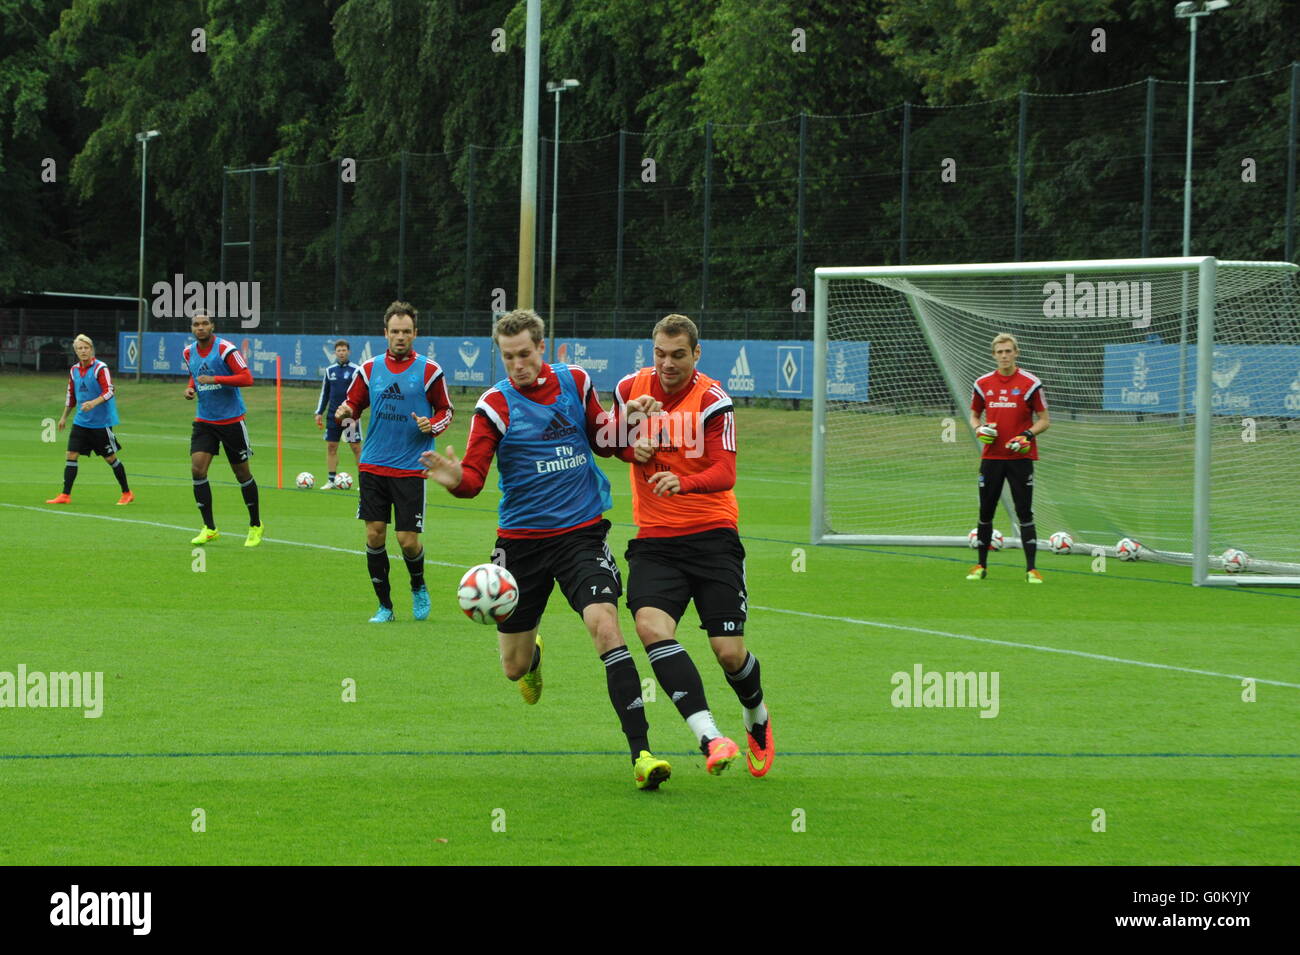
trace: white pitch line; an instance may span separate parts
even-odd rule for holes
[[[1252,678],[1257,683],[1282,687],[1300,689],[1300,684],[1136,660],[1076,650],[1008,641],[903,625],[754,605],[755,610],[856,625],[909,632],[973,642],[1075,656],[1090,659],[1165,670],[1239,680]],[[191,530],[191,526],[174,525],[157,522],[22,505],[0,502],[0,506],[64,516],[83,517],[184,531]],[[320,544],[269,538],[263,538],[269,542],[360,556],[365,552]],[[462,565],[426,559],[426,563],[455,568]]]
[[[0,502],[0,506],[64,516],[71,516],[98,519],[113,522],[135,524],[182,531],[193,530],[192,526],[176,525],[137,519],[124,518],[80,512],[19,505],[4,502]],[[263,537],[263,541],[267,542],[334,552],[357,556],[365,556],[365,551],[337,547],[329,545]],[[433,560],[426,557],[425,563],[456,569],[462,565]]]
[[[1238,680],[1251,679],[1258,683],[1289,688],[1300,689],[1300,684],[1266,679],[1129,659],[1083,651],[994,639],[917,627],[770,607],[752,606],[756,610],[870,627],[895,630],[994,645],[1068,655],[1109,662]]]

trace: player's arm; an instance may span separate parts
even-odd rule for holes
[[[488,471],[502,435],[487,413],[479,408],[473,416],[464,459],[457,459],[453,449],[449,447],[443,455],[433,450],[420,456],[428,471],[428,478],[442,484],[454,496],[461,498],[474,498],[484,487]]]
[[[648,478],[656,494],[663,496],[671,496],[675,494],[723,492],[734,489],[736,478],[736,449],[734,411],[729,408],[711,415],[705,423],[703,441],[705,458],[711,463],[706,469],[693,475],[680,476],[668,471],[655,473]]]
[[[420,431],[435,437],[447,429],[452,421],[454,410],[447,387],[445,374],[432,363],[426,366],[425,392],[430,405],[430,414],[427,418],[412,414]]]
[[[203,376],[212,378],[211,382],[220,385],[239,387],[249,387],[253,385],[254,381],[251,370],[246,363],[242,355],[237,348],[232,347],[224,357],[224,361],[231,374],[215,376]]]
[[[185,393],[186,400],[194,400],[196,396],[196,383],[191,373],[188,380],[188,384]],[[183,364],[189,368],[190,354],[190,346],[187,345],[183,350],[182,357]]]
[[[598,392],[586,371],[576,366],[570,366],[570,372],[579,393],[583,398],[585,417],[585,429],[589,444],[597,455],[604,457],[617,456],[619,452],[618,417],[617,413],[618,401],[615,400],[613,410],[607,412],[600,403]]]
[[[322,379],[322,385],[317,407],[314,412],[315,422],[319,430],[324,428],[323,419],[323,415],[327,409],[329,385],[329,369],[327,368],[323,374]]]
[[[980,418],[985,406],[984,398],[977,385],[973,391],[971,407],[969,417],[969,426],[982,444],[991,444],[997,439],[997,428],[993,423],[983,424]]]
[[[1028,397],[1029,411],[1031,422],[1030,426],[1020,433],[1012,437],[1006,444],[1007,449],[1021,453],[1027,453],[1035,440],[1050,427],[1050,417],[1042,391],[1041,387],[1037,387]]]
[[[337,421],[342,422],[347,418],[359,419],[360,415],[369,406],[369,395],[368,372],[363,368],[353,376],[343,403],[336,408],[334,416]]]
[[[1031,414],[1036,414],[1036,418],[1029,430],[1036,436],[1046,431],[1051,425],[1049,413],[1041,385],[1029,396]]]
[[[657,414],[662,405],[648,394],[628,401],[634,375],[628,375],[618,382],[614,390],[614,400],[605,422],[603,431],[611,448],[610,454],[623,461],[643,463],[653,457],[653,443],[647,434],[637,432],[637,427],[647,420],[647,415]]]
[[[67,386],[67,391],[63,411],[57,423],[57,430],[63,430],[65,426],[69,411],[75,404],[75,394],[72,376],[72,372],[70,370]]]
[[[1031,436],[1031,439],[1040,435],[1050,427],[1050,416],[1048,410],[1044,409],[1035,416],[1034,423],[1026,430],[1025,434]]]

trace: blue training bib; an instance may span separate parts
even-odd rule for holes
[[[556,529],[578,525],[598,517],[612,506],[609,480],[597,465],[586,432],[586,412],[567,364],[556,364],[551,367],[560,384],[560,395],[554,404],[544,406],[521,395],[507,378],[495,385],[506,398],[510,414],[507,429],[496,450],[501,494],[499,521],[501,528]]]

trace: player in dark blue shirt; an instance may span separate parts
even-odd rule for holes
[[[327,466],[329,479],[322,489],[333,489],[338,469],[338,446],[341,439],[351,445],[358,467],[360,462],[362,435],[360,422],[349,416],[341,422],[335,419],[335,411],[344,401],[353,378],[360,369],[358,365],[350,362],[350,346],[347,340],[339,338],[334,347],[336,362],[324,371],[320,396],[315,413],[315,421],[318,429],[324,429],[327,446]]]

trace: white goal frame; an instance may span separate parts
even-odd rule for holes
[[[811,486],[811,543],[876,545],[968,546],[967,537],[841,534],[830,532],[825,520],[828,312],[829,282],[838,280],[912,276],[933,278],[1031,276],[1041,274],[1114,272],[1119,269],[1147,272],[1182,272],[1196,276],[1197,338],[1197,377],[1194,406],[1193,583],[1202,586],[1300,586],[1300,576],[1248,574],[1210,574],[1210,497],[1212,420],[1212,380],[1217,272],[1219,266],[1263,266],[1298,272],[1300,267],[1292,263],[1220,261],[1212,256],[978,264],[816,268],[814,302],[814,384]],[[958,409],[965,408],[970,384],[957,382],[941,361],[935,342],[918,314],[918,325]],[[904,295],[914,315],[918,313],[915,296]],[[1006,545],[1019,546],[1019,539],[1007,537]]]

